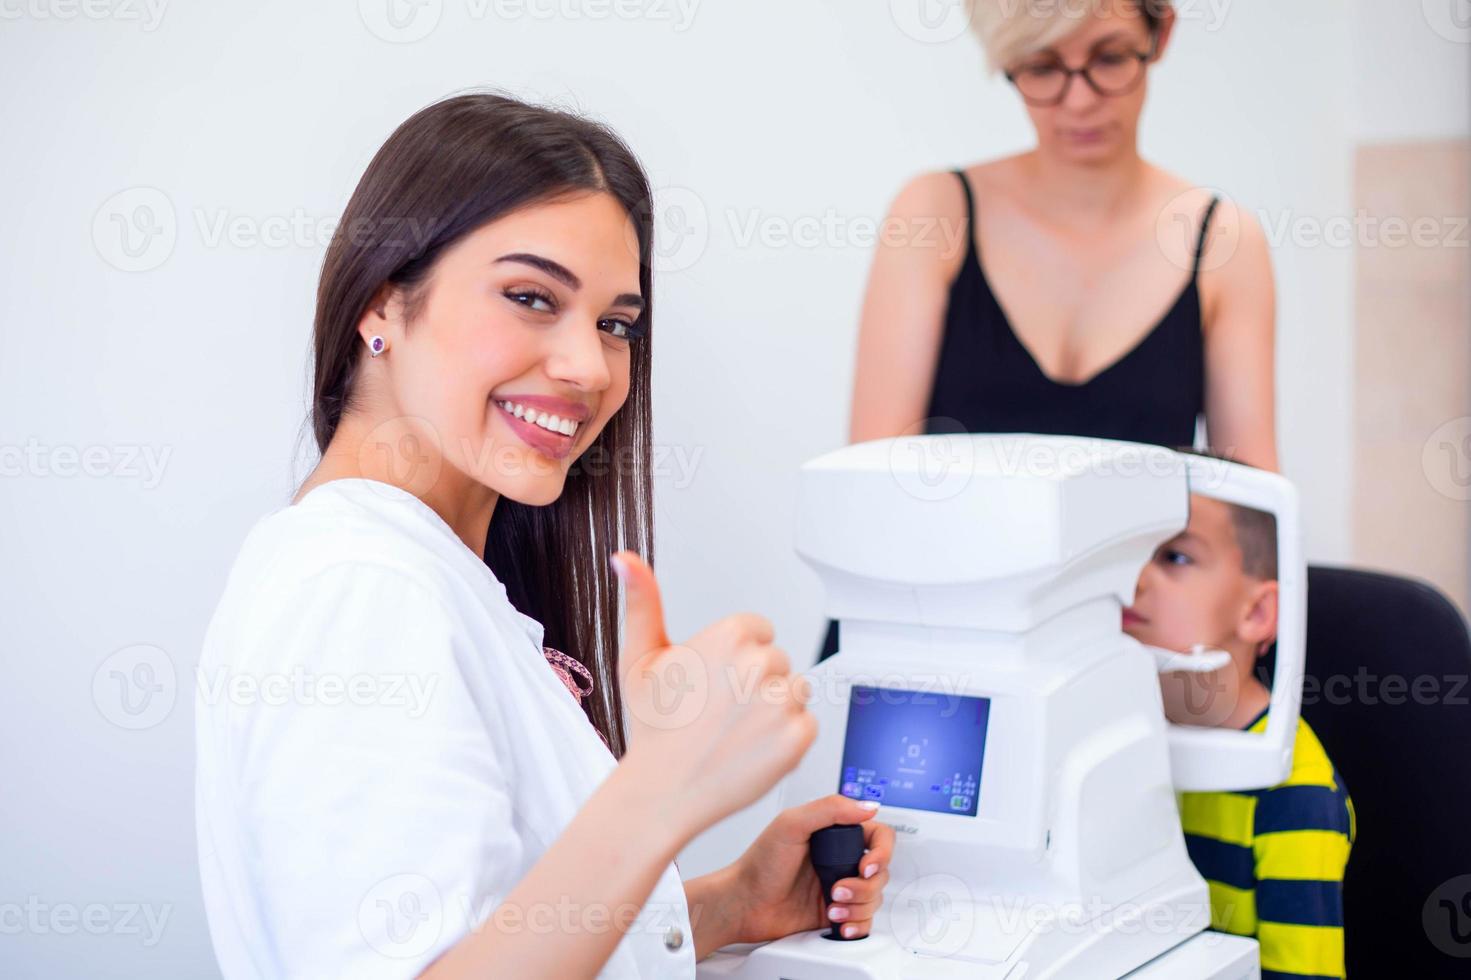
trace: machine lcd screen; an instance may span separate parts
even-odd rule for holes
[[[976,816],[990,705],[990,698],[859,686],[852,686],[838,792],[851,798],[877,800],[886,805],[958,815]]]

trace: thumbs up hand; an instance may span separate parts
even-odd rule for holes
[[[623,550],[612,558],[626,591],[625,631],[618,668],[629,731],[627,762],[649,767],[671,793],[692,834],[756,800],[796,765],[817,734],[815,721],[805,706],[809,693],[804,681],[791,675],[789,657],[775,645],[770,621],[745,612],[720,619],[681,644],[670,643],[665,627],[660,592],[651,568],[635,553]]]

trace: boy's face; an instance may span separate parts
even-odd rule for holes
[[[1259,653],[1276,633],[1276,583],[1246,575],[1228,504],[1192,494],[1188,529],[1160,546],[1140,575],[1133,604],[1123,611],[1123,631],[1145,644],[1186,653],[1197,643],[1232,653],[1233,667],[1208,675],[1163,675],[1167,715],[1179,723],[1218,724],[1231,711],[1242,682],[1249,676]],[[1199,697],[1192,698],[1190,711],[1179,705],[1172,708],[1170,678],[1177,680],[1182,694],[1199,693],[1195,688],[1217,692],[1208,705]]]
[[[1146,644],[1183,652],[1200,643],[1219,648],[1234,636],[1242,605],[1253,581],[1246,576],[1227,504],[1192,494],[1188,529],[1160,546],[1139,576],[1133,605],[1123,611],[1123,631]]]

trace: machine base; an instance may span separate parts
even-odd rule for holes
[[[836,943],[822,939],[816,931],[757,946],[729,947],[718,951],[697,965],[697,980],[959,980],[1036,980],[1020,965],[985,964],[919,957],[904,951],[888,936],[874,935],[858,942]],[[1260,980],[1258,944],[1252,939],[1212,932],[1202,932],[1126,975],[1127,980]],[[1113,978],[1095,978],[1084,969],[1054,974],[1060,980],[1117,980]]]

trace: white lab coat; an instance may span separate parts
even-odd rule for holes
[[[541,653],[542,626],[510,605],[503,586],[430,507],[407,492],[377,481],[347,478],[324,484],[256,523],[242,547],[206,636],[196,687],[196,820],[204,899],[214,947],[225,977],[412,978],[472,929],[478,927],[547,849],[616,762]],[[682,883],[672,863],[601,974],[610,978],[686,978],[695,976],[693,942]],[[522,910],[520,925],[555,945],[571,930],[609,928],[615,911],[585,907],[571,894],[548,908]]]

